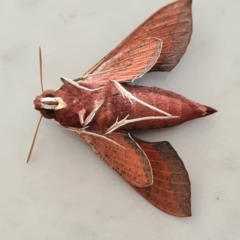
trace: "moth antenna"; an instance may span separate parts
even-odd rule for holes
[[[32,152],[35,142],[38,131],[42,118],[42,116],[41,116],[38,123],[34,136],[30,149],[27,159],[27,163],[29,162]],[[41,88],[42,92],[44,91],[43,86],[43,81],[42,66],[42,51],[40,45],[39,47],[39,58],[40,72],[40,76]]]
[[[34,136],[30,149],[27,159],[27,164],[29,162],[32,152],[35,142],[38,131],[42,118],[42,116],[41,116],[38,123]]]
[[[40,45],[39,47],[39,57],[40,71],[40,77],[41,87],[42,93],[44,91],[43,88],[43,81],[42,66],[42,51]]]

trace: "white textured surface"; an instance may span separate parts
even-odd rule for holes
[[[156,86],[175,91],[191,99],[216,108],[219,112],[209,117],[196,120],[171,129],[147,132],[140,134],[144,139],[157,141],[168,140],[181,156],[190,175],[192,190],[192,217],[183,219],[170,216],[158,210],[144,200],[72,133],[67,131],[50,121],[42,122],[30,164],[25,162],[39,116],[38,112],[34,111],[32,102],[35,95],[40,93],[38,53],[38,45],[42,46],[43,54],[44,88],[57,88],[60,84],[59,78],[63,76],[73,78],[79,76],[118,43],[127,34],[153,12],[169,0],[123,0],[119,1],[101,0],[71,0],[65,1],[10,0],[0,2],[0,74],[1,78],[0,99],[1,118],[0,183],[0,239],[6,240],[17,239],[31,240],[48,239],[68,240],[85,239],[154,239],[235,240],[240,239],[240,133],[239,129],[240,119],[239,107],[240,99],[240,61],[239,0],[224,1],[220,0],[193,0],[194,33],[187,52],[178,66],[170,73],[152,73],[137,82],[138,84]]]

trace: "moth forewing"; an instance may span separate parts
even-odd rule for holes
[[[185,52],[190,41],[192,33],[192,0],[178,0],[180,1],[175,1],[158,10],[154,13],[135,29],[113,49],[91,68],[85,73],[87,74],[92,73],[102,65],[102,64],[131,46],[144,39],[150,37],[154,37],[159,39],[163,42],[162,53],[154,66],[150,71],[171,71],[178,63]]]

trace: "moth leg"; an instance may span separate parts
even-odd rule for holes
[[[129,119],[127,119],[129,115],[128,114],[125,118],[119,121],[118,122],[118,118],[117,118],[115,123],[110,127],[106,130],[105,134],[108,134],[125,125],[131,123],[140,121],[151,120],[169,119],[175,118],[179,118],[179,116],[151,116],[138,118],[132,119],[127,120]]]
[[[127,98],[131,103],[132,105],[132,100],[134,100],[139,103],[146,107],[156,111],[167,116],[171,117],[172,115],[166,112],[151,105],[141,100],[134,96],[124,88],[121,84],[116,81],[113,80],[111,81],[119,91],[122,94],[123,98]]]
[[[112,143],[117,145],[118,146],[122,148],[124,148],[123,146],[112,140],[108,138],[103,135],[92,132],[86,131],[85,129],[89,127],[87,126],[88,127],[81,128],[69,127],[65,127],[69,130],[77,133],[81,135],[81,134],[85,134],[94,136],[105,139],[106,140]]]
[[[84,123],[83,127],[84,126],[85,126],[91,122],[99,108],[101,107],[105,100],[106,99],[104,99],[100,101],[97,105],[88,116],[85,120]]]
[[[78,83],[71,79],[62,77],[60,78],[63,83],[67,83],[66,82],[76,87],[76,88],[91,92],[99,90],[103,88],[103,87],[92,89],[79,85]]]
[[[84,118],[86,113],[86,109],[85,108],[81,110],[78,112],[78,114],[81,126],[82,125],[84,124]]]

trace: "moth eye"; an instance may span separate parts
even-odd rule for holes
[[[54,110],[48,109],[41,109],[40,111],[42,116],[45,118],[50,119],[54,118]],[[55,91],[53,90],[44,90],[46,91],[42,92],[41,96],[45,98],[46,97],[54,97],[55,95]]]
[[[40,111],[42,116],[47,119],[53,119],[55,115],[54,110],[44,109],[43,109]]]
[[[43,97],[54,97],[55,95],[55,91],[53,90],[46,90],[40,95]]]

